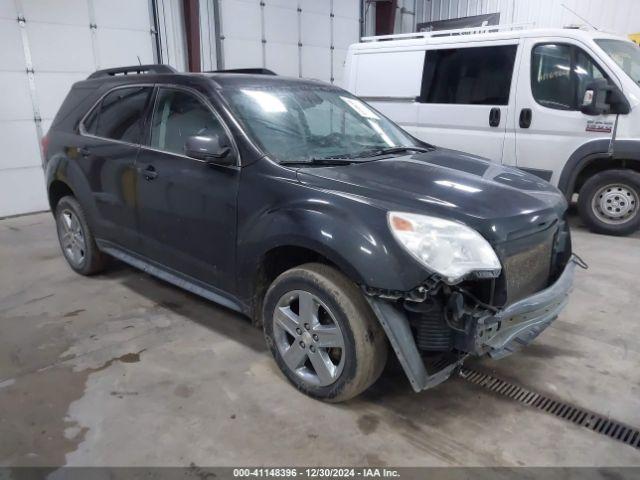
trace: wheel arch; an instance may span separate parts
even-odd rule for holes
[[[60,199],[67,195],[73,196],[81,205],[86,215],[88,224],[94,229],[97,237],[100,237],[100,232],[97,227],[100,227],[99,217],[97,214],[97,208],[87,176],[76,159],[63,155],[53,155],[45,166],[45,179],[47,191],[47,196],[52,213],[55,213],[55,208]]]
[[[340,255],[318,242],[293,240],[285,244],[272,245],[261,254],[249,282],[251,295],[250,303],[251,315],[254,322],[260,324],[262,304],[267,290],[271,284],[279,275],[292,268],[308,263],[319,263],[331,266],[349,278],[355,283],[362,283],[363,279],[354,267]]]
[[[640,173],[640,140],[617,140],[614,145],[613,155],[609,153],[610,140],[606,139],[600,139],[584,144],[570,156],[561,173],[558,183],[558,187],[570,201],[573,194],[578,192],[587,179],[596,174],[606,170],[615,169],[630,169]]]
[[[52,213],[54,213],[58,203],[64,196],[76,196],[74,192],[70,186],[65,182],[61,180],[56,179],[51,182],[48,188],[48,197],[49,203]]]
[[[373,288],[392,291],[408,291],[420,285],[428,276],[428,272],[408,255],[393,238],[387,224],[386,211],[374,208],[365,202],[357,202],[341,197],[322,197],[319,192],[318,196],[301,198],[280,207],[260,210],[243,219],[238,231],[237,270],[237,295],[256,312],[256,305],[260,305],[269,280],[273,280],[273,273],[295,265],[319,260],[333,266],[353,282]],[[279,268],[273,267],[274,260]]]

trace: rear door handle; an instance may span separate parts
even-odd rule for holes
[[[492,127],[498,127],[500,124],[501,115],[501,111],[500,108],[495,107],[490,110],[489,121],[489,125]]]
[[[519,126],[524,129],[528,128],[531,126],[532,120],[532,110],[528,108],[525,108],[521,110],[521,111],[519,119]]]
[[[78,152],[79,152],[81,156],[86,157],[90,156],[91,152],[90,151],[87,147],[80,147],[79,149],[78,147]]]
[[[150,181],[158,177],[158,173],[155,168],[151,165],[147,167],[141,172],[146,180]]]

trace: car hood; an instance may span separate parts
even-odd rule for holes
[[[538,231],[548,227],[557,220],[562,218],[567,207],[566,201],[559,190],[537,177],[515,168],[502,166],[475,156],[440,148],[428,152],[338,166],[318,167],[305,167],[298,170],[298,177],[301,182],[335,192],[340,195],[348,195],[382,209],[414,212],[459,221],[473,227],[491,241],[499,242],[512,238],[514,234]]]

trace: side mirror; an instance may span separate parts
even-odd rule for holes
[[[606,114],[628,114],[630,111],[630,104],[624,95],[617,86],[611,84],[605,79],[597,79],[586,87],[583,93],[580,111],[586,115],[595,116]]]
[[[231,154],[231,147],[221,144],[220,139],[218,135],[206,136],[195,135],[187,138],[184,148],[185,155],[195,159],[202,160],[215,165],[233,165],[235,160]]]

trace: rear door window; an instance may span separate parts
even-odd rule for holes
[[[578,110],[582,95],[587,86],[596,79],[609,78],[585,51],[575,46],[566,44],[540,44],[533,47],[531,62],[531,86],[534,99],[541,105],[549,108],[563,110]]]
[[[418,101],[424,103],[447,104],[494,105],[508,105],[517,45],[500,46],[480,47],[449,49],[427,51],[425,55],[421,93]]]
[[[89,114],[84,120],[83,125],[85,133],[104,138],[131,143],[138,143],[141,135],[143,115],[152,90],[152,87],[127,87],[116,89],[106,95],[102,100]]]

